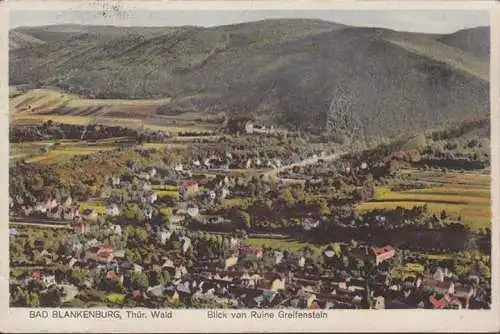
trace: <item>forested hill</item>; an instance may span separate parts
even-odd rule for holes
[[[458,120],[487,114],[489,107],[489,63],[484,57],[475,55],[461,39],[466,37],[458,32],[449,37],[393,31],[384,29],[350,27],[319,20],[280,19],[208,28],[187,26],[163,28],[84,26],[70,25],[15,29],[27,41],[24,47],[10,48],[10,85],[33,84],[39,87],[53,87],[87,97],[132,99],[171,98],[163,107],[158,108],[157,113],[175,113],[187,111],[252,115],[267,122],[315,133],[322,133],[328,125],[336,131],[353,136],[385,136],[395,132],[418,131],[453,120]]]

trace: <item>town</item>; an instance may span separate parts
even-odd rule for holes
[[[381,188],[399,195],[410,194],[422,199],[417,190],[440,189],[444,193],[449,182],[459,188],[458,178],[489,183],[489,177],[474,171],[485,169],[485,155],[449,157],[454,148],[438,152],[426,144],[408,145],[409,140],[348,152],[341,146],[312,144],[297,134],[259,126],[249,119],[227,120],[224,132],[204,135],[187,148],[168,144],[177,140],[168,133],[142,133],[138,141],[136,132],[99,125],[85,126],[86,137],[81,135],[82,128],[49,122],[33,131],[26,126],[10,132],[20,141],[27,132],[62,144],[69,137],[54,137],[56,126],[92,147],[106,144],[106,140],[125,136],[133,139],[119,141],[113,149],[74,157],[58,164],[40,165],[20,160],[11,163],[9,197],[10,228],[11,307],[80,307],[217,308],[362,309],[486,309],[490,307],[490,229],[487,225],[473,226],[474,217],[464,217],[449,211],[453,206],[440,206],[424,200],[405,206],[376,206]],[[480,144],[466,140],[464,147]]]

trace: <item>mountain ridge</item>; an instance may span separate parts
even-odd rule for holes
[[[483,59],[457,47],[446,36],[399,32],[387,29],[351,27],[319,20],[270,20],[213,27],[142,28],[132,27],[123,30],[112,28],[73,29],[71,38],[61,37],[64,43],[54,41],[54,34],[47,35],[51,41],[30,48],[10,50],[11,84],[32,84],[57,87],[65,91],[93,98],[169,98],[170,102],[156,109],[159,115],[185,111],[197,111],[211,114],[224,112],[230,115],[252,114],[286,127],[317,133],[324,131],[329,112],[340,91],[349,96],[353,117],[363,125],[363,135],[374,136],[388,133],[383,128],[390,124],[399,131],[414,127],[418,129],[450,119],[460,119],[489,112],[488,63]]]

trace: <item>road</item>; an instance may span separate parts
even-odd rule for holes
[[[11,216],[9,219],[9,226],[35,226],[53,228],[69,228],[71,221],[63,220],[55,220],[44,218],[20,217],[15,217]]]
[[[291,169],[295,167],[304,167],[309,165],[313,165],[319,163],[319,161],[332,161],[337,159],[346,153],[342,152],[340,153],[335,153],[327,155],[307,158],[301,161],[294,163],[282,166],[278,168],[273,169],[262,174],[262,175],[267,177],[271,176],[279,178],[278,175],[282,171]]]

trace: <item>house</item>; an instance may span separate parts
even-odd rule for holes
[[[385,309],[385,298],[382,296],[378,296],[374,298],[374,302],[373,309],[377,309],[375,310],[381,309]]]
[[[151,184],[147,182],[141,181],[139,185],[139,189],[142,189],[144,191],[151,191],[152,189],[152,188]]]
[[[81,220],[72,224],[73,232],[79,234],[84,234],[88,232],[89,232],[90,226],[90,224],[86,221]]]
[[[176,207],[176,211],[175,213],[179,215],[186,214],[187,214],[187,210],[190,204],[188,202],[182,201],[184,202],[179,202]]]
[[[32,214],[36,209],[31,206],[27,205],[23,205],[21,208],[22,215],[26,217],[32,215]]]
[[[218,193],[218,197],[221,199],[225,199],[230,193],[229,189],[226,187],[224,187],[220,189]]]
[[[64,197],[63,197],[62,201],[62,205],[67,206],[71,206],[73,202],[73,200],[71,196],[66,196]]]
[[[75,285],[71,284],[61,284],[57,286],[62,289],[64,297],[63,298],[63,302],[70,301],[72,300],[78,295],[79,291],[77,287]]]
[[[198,216],[199,216],[199,209],[198,207],[193,205],[193,206],[188,207],[187,212],[187,213],[190,217],[194,218]]]
[[[315,219],[311,217],[308,217],[303,219],[303,223],[302,224],[303,228],[305,231],[309,231],[318,227],[320,223],[319,220]]]
[[[335,255],[335,251],[333,249],[329,248],[327,249],[325,249],[325,251],[323,253],[326,258],[333,258]]]
[[[110,271],[108,271],[105,276],[107,278],[105,279],[111,280],[118,281],[123,283],[124,279],[124,276],[117,273],[116,271],[112,270]]]
[[[245,255],[248,254],[254,254],[257,258],[261,258],[263,255],[263,251],[261,247],[238,247],[231,250],[236,253]]]
[[[182,252],[184,253],[188,251],[191,247],[191,239],[187,237],[180,237],[179,240],[181,243]]]
[[[93,220],[97,219],[98,215],[96,209],[90,208],[86,208],[88,209],[84,209],[81,213],[81,217],[87,220]]]
[[[57,284],[55,277],[55,275],[42,275],[41,278],[41,283],[46,287],[50,287]]]
[[[149,180],[150,178],[150,174],[146,172],[141,172],[137,174],[137,177],[142,180]]]
[[[87,250],[85,254],[85,259],[89,260],[93,260],[98,262],[102,262],[106,263],[112,261],[114,257],[113,252],[112,246],[108,244],[102,244],[104,245],[96,246],[92,247]]]
[[[441,282],[431,278],[424,278],[422,281],[421,285],[424,290],[430,293],[436,293],[444,295],[449,294],[449,295],[453,295],[454,291],[454,284],[451,280],[446,280]]]
[[[152,219],[153,215],[153,207],[150,205],[145,205],[142,210],[144,215],[146,218],[147,219]]]
[[[72,252],[80,253],[83,249],[83,245],[79,239],[75,236],[73,236],[69,241],[69,247]]]
[[[135,272],[141,272],[143,271],[143,267],[135,263],[127,261],[126,261],[119,263],[119,268],[120,272],[130,271]]]
[[[237,248],[241,246],[241,240],[238,238],[232,237],[231,235],[229,243],[230,244],[230,248]]]
[[[472,286],[464,284],[457,283],[454,287],[454,293],[453,295],[454,299],[460,303],[462,308],[468,309],[472,297],[473,297],[474,293],[474,289]]]
[[[284,256],[283,252],[279,251],[275,251],[274,253],[273,251],[273,257],[275,264],[278,264],[282,262]]]
[[[214,190],[210,190],[209,193],[209,195],[208,195],[210,199],[211,200],[215,200],[217,196],[216,192]]]
[[[244,133],[250,134],[253,133],[254,128],[254,124],[253,120],[250,119],[245,117],[237,117],[227,120],[227,121],[225,125],[225,130],[229,133],[235,134]]]
[[[149,173],[150,177],[151,178],[155,177],[157,175],[157,171],[156,168],[152,167],[148,169],[147,172]]]
[[[79,216],[80,214],[79,210],[77,206],[72,206],[65,208],[63,211],[63,219],[66,220],[72,220]]]
[[[180,265],[175,268],[174,279],[180,279],[185,275],[188,273],[188,272],[185,266],[184,265]]]
[[[120,236],[122,235],[122,229],[120,225],[116,224],[111,224],[108,228],[109,232],[112,234]]]
[[[49,210],[57,207],[58,205],[58,204],[57,200],[53,198],[49,198],[43,203],[48,211]]]
[[[395,250],[392,246],[388,245],[386,246],[380,248],[374,247],[373,247],[369,250],[371,251],[371,255],[375,260],[375,264],[377,265],[384,261],[385,261],[395,256]]]
[[[63,216],[63,208],[59,206],[58,206],[51,209],[48,209],[46,214],[49,219],[61,219]]]
[[[111,203],[106,206],[106,214],[111,217],[115,217],[120,215],[120,210],[117,204],[113,203]]]
[[[145,191],[141,200],[143,203],[147,203],[152,204],[157,200],[157,195],[155,192],[151,191]]]
[[[254,127],[254,123],[251,121],[249,120],[245,122],[244,127],[245,132],[249,134],[252,133],[253,133]]]
[[[174,262],[168,258],[164,256],[163,261],[162,267],[165,268],[172,268],[174,269],[175,267]]]
[[[184,198],[188,198],[196,195],[199,191],[199,186],[197,182],[193,181],[186,181],[184,182],[183,182],[179,190],[180,195]]]
[[[46,214],[48,210],[47,206],[43,203],[37,203],[34,209],[34,211],[35,211],[42,214]]]
[[[170,238],[172,234],[172,232],[168,231],[163,231],[159,232],[159,234],[160,244],[165,245],[166,243]]]
[[[115,187],[116,187],[120,186],[121,182],[121,178],[118,176],[112,176],[111,179],[111,185]]]
[[[160,297],[163,296],[164,292],[164,285],[162,284],[161,284],[151,287],[147,287],[149,288],[145,291],[149,294],[156,297]]]

